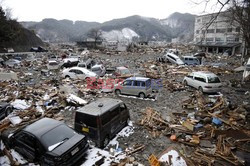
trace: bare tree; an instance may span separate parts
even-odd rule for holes
[[[97,45],[97,41],[102,41],[102,31],[100,29],[96,29],[94,28],[90,30],[87,34],[87,35],[89,38],[93,38],[95,42],[95,48]]]

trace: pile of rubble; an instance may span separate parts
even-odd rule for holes
[[[145,116],[141,119],[139,123],[149,130],[153,137],[157,137],[161,134],[168,136],[174,142],[183,144],[185,152],[187,149],[191,152],[182,154],[186,159],[186,162],[192,165],[212,165],[215,163],[219,163],[235,165],[245,165],[245,161],[243,160],[242,155],[246,155],[249,153],[250,143],[250,131],[249,125],[250,121],[249,117],[250,105],[241,105],[233,108],[228,101],[221,95],[213,96],[205,96],[197,91],[192,94],[188,100],[183,101],[183,109],[186,111],[180,112],[173,112],[171,122],[168,122],[162,118],[159,112],[150,108],[146,108],[145,112]]]

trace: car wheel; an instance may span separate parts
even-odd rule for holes
[[[186,80],[184,80],[184,86],[188,86],[188,84]]]
[[[110,140],[108,136],[106,136],[102,144],[102,148],[104,148],[109,144]]]
[[[145,94],[142,92],[140,93],[139,94],[139,98],[145,99],[143,98],[145,98]]]
[[[5,116],[7,117],[12,111],[13,110],[9,107],[8,107],[5,112]]]
[[[122,92],[118,89],[116,89],[115,92],[115,94],[119,96],[121,93]]]
[[[69,78],[70,80],[70,76],[66,75],[65,78]]]
[[[203,93],[203,89],[204,88],[200,87],[197,89],[202,93]]]

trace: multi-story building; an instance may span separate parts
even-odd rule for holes
[[[195,22],[194,38],[194,42],[199,48],[201,50],[208,52],[217,53],[221,53],[228,52],[228,53],[233,55],[236,53],[240,53],[241,50],[242,40],[240,29],[239,25],[231,20],[230,17],[230,13],[228,12],[221,12],[220,14],[216,13],[198,16],[196,17]]]

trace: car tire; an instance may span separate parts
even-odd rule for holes
[[[203,93],[203,88],[201,86],[198,88],[199,92]]]
[[[117,90],[116,88],[115,93],[117,96],[121,95],[121,92],[118,88]]]
[[[5,115],[6,117],[12,112],[12,108],[8,107],[5,111]]]
[[[108,136],[106,136],[102,143],[101,149],[102,148],[104,148],[109,144],[110,140]]]
[[[66,75],[65,78],[69,78],[70,80],[70,76]]]
[[[145,94],[142,92],[139,93],[139,98],[145,99],[143,98],[145,98]]]
[[[183,84],[184,82],[184,86],[188,86],[188,84],[186,80],[184,80]]]

